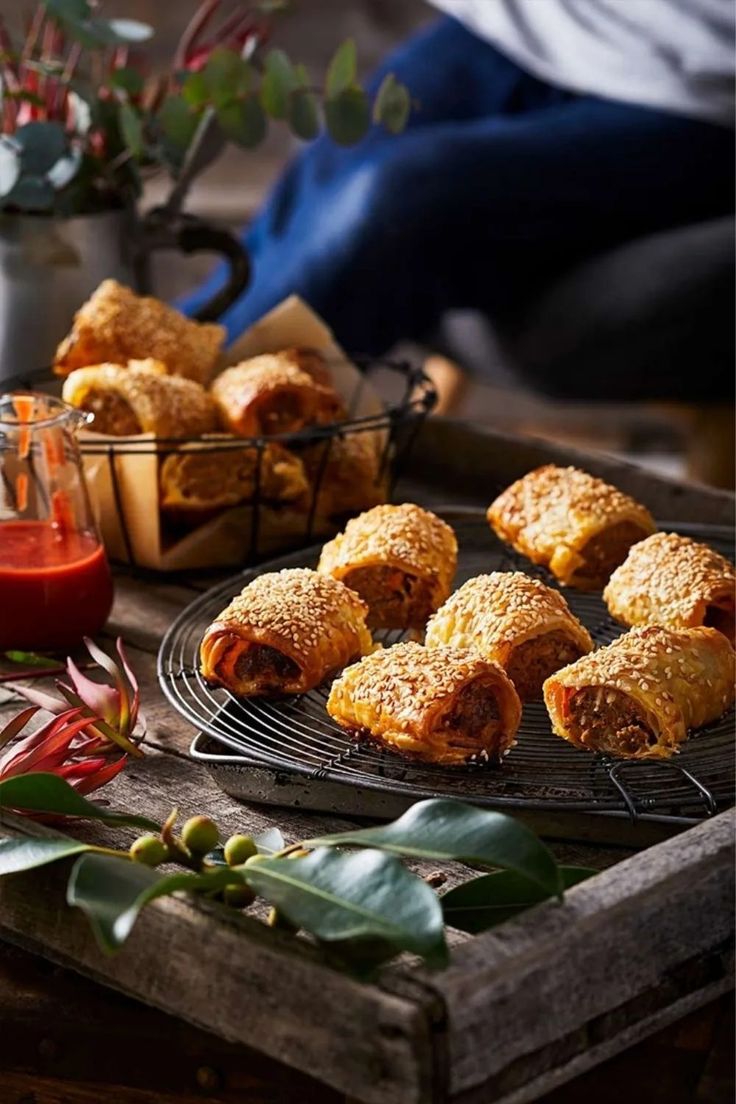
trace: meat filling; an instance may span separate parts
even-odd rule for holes
[[[357,568],[344,578],[345,584],[359,595],[369,605],[368,627],[393,629],[410,628],[422,629],[433,611],[430,581],[388,566],[375,567]]]
[[[489,749],[493,747],[500,722],[499,708],[495,695],[491,689],[476,681],[465,686],[458,696],[452,709],[443,719],[443,727],[453,734],[447,741],[450,747],[467,748],[468,755],[476,753],[483,748]]]
[[[95,388],[91,388],[86,394],[82,405],[84,410],[95,415],[92,430],[97,432],[117,436],[132,436],[142,433],[140,424],[134,412],[126,400],[113,392]]]
[[[300,670],[297,664],[278,650],[266,645],[253,644],[240,653],[236,661],[234,671],[235,677],[244,682],[256,681],[262,690],[278,690],[299,677]]]
[[[587,687],[577,691],[569,701],[566,720],[568,732],[572,741],[582,747],[622,757],[635,757],[657,743],[657,736],[651,729],[634,701],[620,690],[604,687]]]
[[[709,605],[706,609],[705,617],[703,622],[706,627],[711,627],[716,629],[725,635],[733,644],[736,638],[736,624],[735,613],[733,603],[726,605]]]
[[[614,570],[625,560],[631,546],[644,538],[647,534],[636,523],[625,521],[608,527],[590,539],[579,552],[586,562],[575,573],[572,583],[581,587],[592,589],[601,589],[605,586]]]
[[[525,642],[514,649],[506,666],[506,670],[522,701],[531,701],[541,698],[543,684],[546,679],[562,667],[577,660],[583,653],[562,630],[546,633]]]
[[[260,404],[259,417],[263,433],[267,435],[291,432],[296,432],[304,426],[307,416],[304,399],[300,395],[293,392],[277,391],[271,397]]]

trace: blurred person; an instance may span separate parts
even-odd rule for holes
[[[425,340],[447,309],[477,309],[492,317],[522,301],[567,268],[634,238],[728,213],[733,207],[734,7],[731,0],[432,0],[446,14],[393,51],[372,81],[374,90],[388,71],[407,84],[415,102],[407,129],[396,137],[376,126],[359,145],[345,150],[325,135],[296,155],[243,237],[254,265],[251,285],[223,317],[231,340],[287,295],[298,292],[331,326],[340,342],[351,350],[380,355],[400,339]],[[207,299],[223,278],[219,272],[182,304],[190,312]]]

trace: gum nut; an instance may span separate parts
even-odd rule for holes
[[[237,834],[230,837],[226,842],[224,848],[224,857],[228,865],[233,866],[241,865],[258,853],[256,844],[250,836]]]
[[[153,867],[165,862],[169,857],[167,847],[158,836],[148,834],[141,836],[134,841],[129,850],[130,857],[135,861]]]
[[[294,933],[298,931],[298,927],[296,926],[276,908],[274,907],[270,909],[267,920],[268,925],[277,929]]]
[[[181,839],[187,849],[194,854],[203,855],[214,849],[219,841],[219,832],[215,823],[208,817],[200,815],[188,819],[182,828]]]
[[[228,906],[241,909],[246,908],[252,904],[256,898],[255,892],[248,885],[243,884],[239,885],[229,885],[224,888],[224,901]]]

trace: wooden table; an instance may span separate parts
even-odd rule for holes
[[[376,984],[362,985],[328,967],[306,941],[264,927],[258,918],[177,899],[157,902],[145,912],[125,949],[113,959],[100,955],[81,916],[61,905],[63,873],[50,867],[47,880],[21,875],[0,881],[0,931],[8,940],[144,1001],[148,1008],[18,951],[0,954],[0,977],[6,983],[3,1019],[12,1029],[0,1033],[0,1069],[2,1104],[90,1104],[104,1098],[129,1104],[210,1099],[217,1101],[357,1100],[385,1104],[534,1100],[703,1005],[709,1005],[732,986],[732,820],[727,814],[640,853],[568,842],[553,847],[562,861],[594,866],[603,873],[569,893],[564,905],[545,904],[480,937],[452,933],[453,961],[438,975],[403,960],[385,969]],[[278,823],[289,840],[343,827],[346,821],[289,810],[240,805],[220,792],[204,770],[186,758],[192,731],[166,704],[156,684],[155,659],[161,635],[183,606],[211,579],[144,580],[122,572],[108,632],[122,635],[141,683],[148,723],[147,756],[131,764],[106,792],[112,802],[163,818],[175,803],[184,816],[206,810],[225,831],[259,831]],[[572,453],[479,431],[459,437],[452,423],[431,422],[401,496],[433,501],[485,503],[489,484],[507,481],[545,459],[568,460]],[[612,461],[586,457],[582,463],[647,501],[659,518],[723,522],[734,516],[730,496],[678,487]],[[440,475],[454,468],[452,494],[445,492]],[[451,882],[470,876],[459,864],[449,875]]]

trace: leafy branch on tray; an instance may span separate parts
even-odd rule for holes
[[[401,951],[415,952],[433,969],[448,962],[445,924],[470,932],[480,932],[547,898],[562,898],[564,891],[593,872],[559,865],[549,850],[525,825],[504,814],[478,809],[455,800],[431,799],[417,803],[392,824],[306,839],[287,846],[276,828],[258,838],[235,834],[221,844],[218,826],[207,816],[191,817],[176,834],[176,809],[162,825],[133,812],[115,811],[88,801],[62,778],[50,773],[31,773],[0,780],[0,809],[41,817],[90,819],[114,826],[130,825],[147,830],[129,848],[117,850],[63,837],[36,838],[16,837],[0,840],[0,876],[31,870],[57,861],[74,859],[67,885],[67,903],[85,912],[101,949],[113,953],[126,941],[143,907],[157,898],[181,892],[237,909],[249,908],[259,896],[272,906],[268,923],[293,931],[303,929],[328,951],[331,960],[363,976]],[[438,897],[428,883],[405,867],[403,859],[463,863],[488,871]],[[175,872],[155,869],[162,864],[175,864]]]

